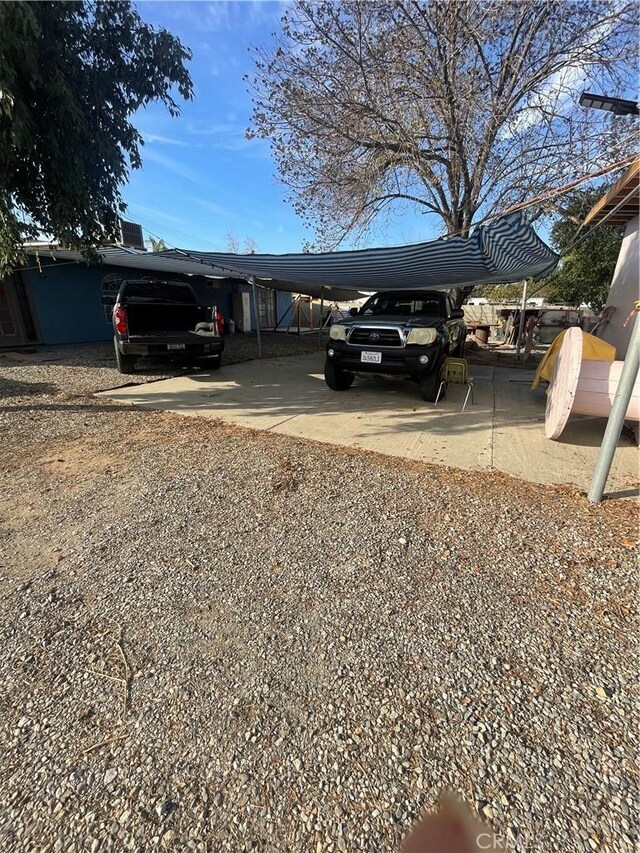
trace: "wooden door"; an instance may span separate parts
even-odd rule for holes
[[[259,314],[260,328],[263,329],[273,328],[276,323],[276,293],[272,288],[257,288],[257,294]]]
[[[14,288],[9,281],[0,279],[0,347],[5,347],[20,344],[24,342],[24,335],[21,323],[19,317],[19,307],[16,300]]]

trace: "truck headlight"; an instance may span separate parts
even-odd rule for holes
[[[339,340],[343,341],[346,340],[346,332],[347,330],[346,326],[338,324],[333,324],[330,328],[329,337],[334,340]]]
[[[433,328],[415,328],[410,330],[406,340],[406,344],[415,344],[423,346],[427,346],[435,343],[437,339],[437,331]]]

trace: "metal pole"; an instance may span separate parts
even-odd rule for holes
[[[630,340],[610,414],[607,423],[590,488],[587,497],[590,503],[599,503],[602,499],[607,480],[626,414],[631,398],[637,377],[640,363],[640,322],[637,315],[640,310],[640,302],[635,302],[635,318]]]
[[[525,313],[529,280],[525,280],[523,284],[523,288],[521,306],[518,335],[516,346],[516,355],[519,356],[521,348],[525,318]]]
[[[320,310],[319,333],[319,340],[320,346],[322,345],[323,323],[323,307],[324,303],[323,294],[323,288],[321,288],[320,295]]]
[[[254,310],[256,321],[257,344],[258,358],[262,358],[261,334],[260,327],[260,321],[258,304],[256,283],[255,276],[250,276],[249,281],[252,287],[252,291]]]

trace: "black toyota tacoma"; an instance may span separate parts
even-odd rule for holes
[[[192,286],[184,282],[153,279],[122,280],[115,298],[103,294],[103,304],[113,303],[112,319],[114,331],[114,345],[117,364],[120,373],[129,374],[134,372],[136,357],[151,356],[167,359],[179,358],[193,360],[206,358],[209,369],[217,369],[220,365],[224,342],[222,336],[224,319],[215,305],[201,305]]]
[[[463,310],[455,308],[452,298],[445,292],[412,290],[377,292],[359,309],[351,309],[349,318],[332,325],[326,351],[325,380],[331,390],[341,391],[349,388],[358,372],[404,375],[418,381],[422,398],[434,402],[439,387],[442,364],[446,356],[463,356],[466,333]]]

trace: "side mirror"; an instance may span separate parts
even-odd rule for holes
[[[352,316],[357,316],[359,312],[359,309],[355,307],[353,307],[349,309],[349,315]]]
[[[451,318],[454,319],[463,319],[464,317],[464,311],[461,309],[453,309],[451,312]]]

